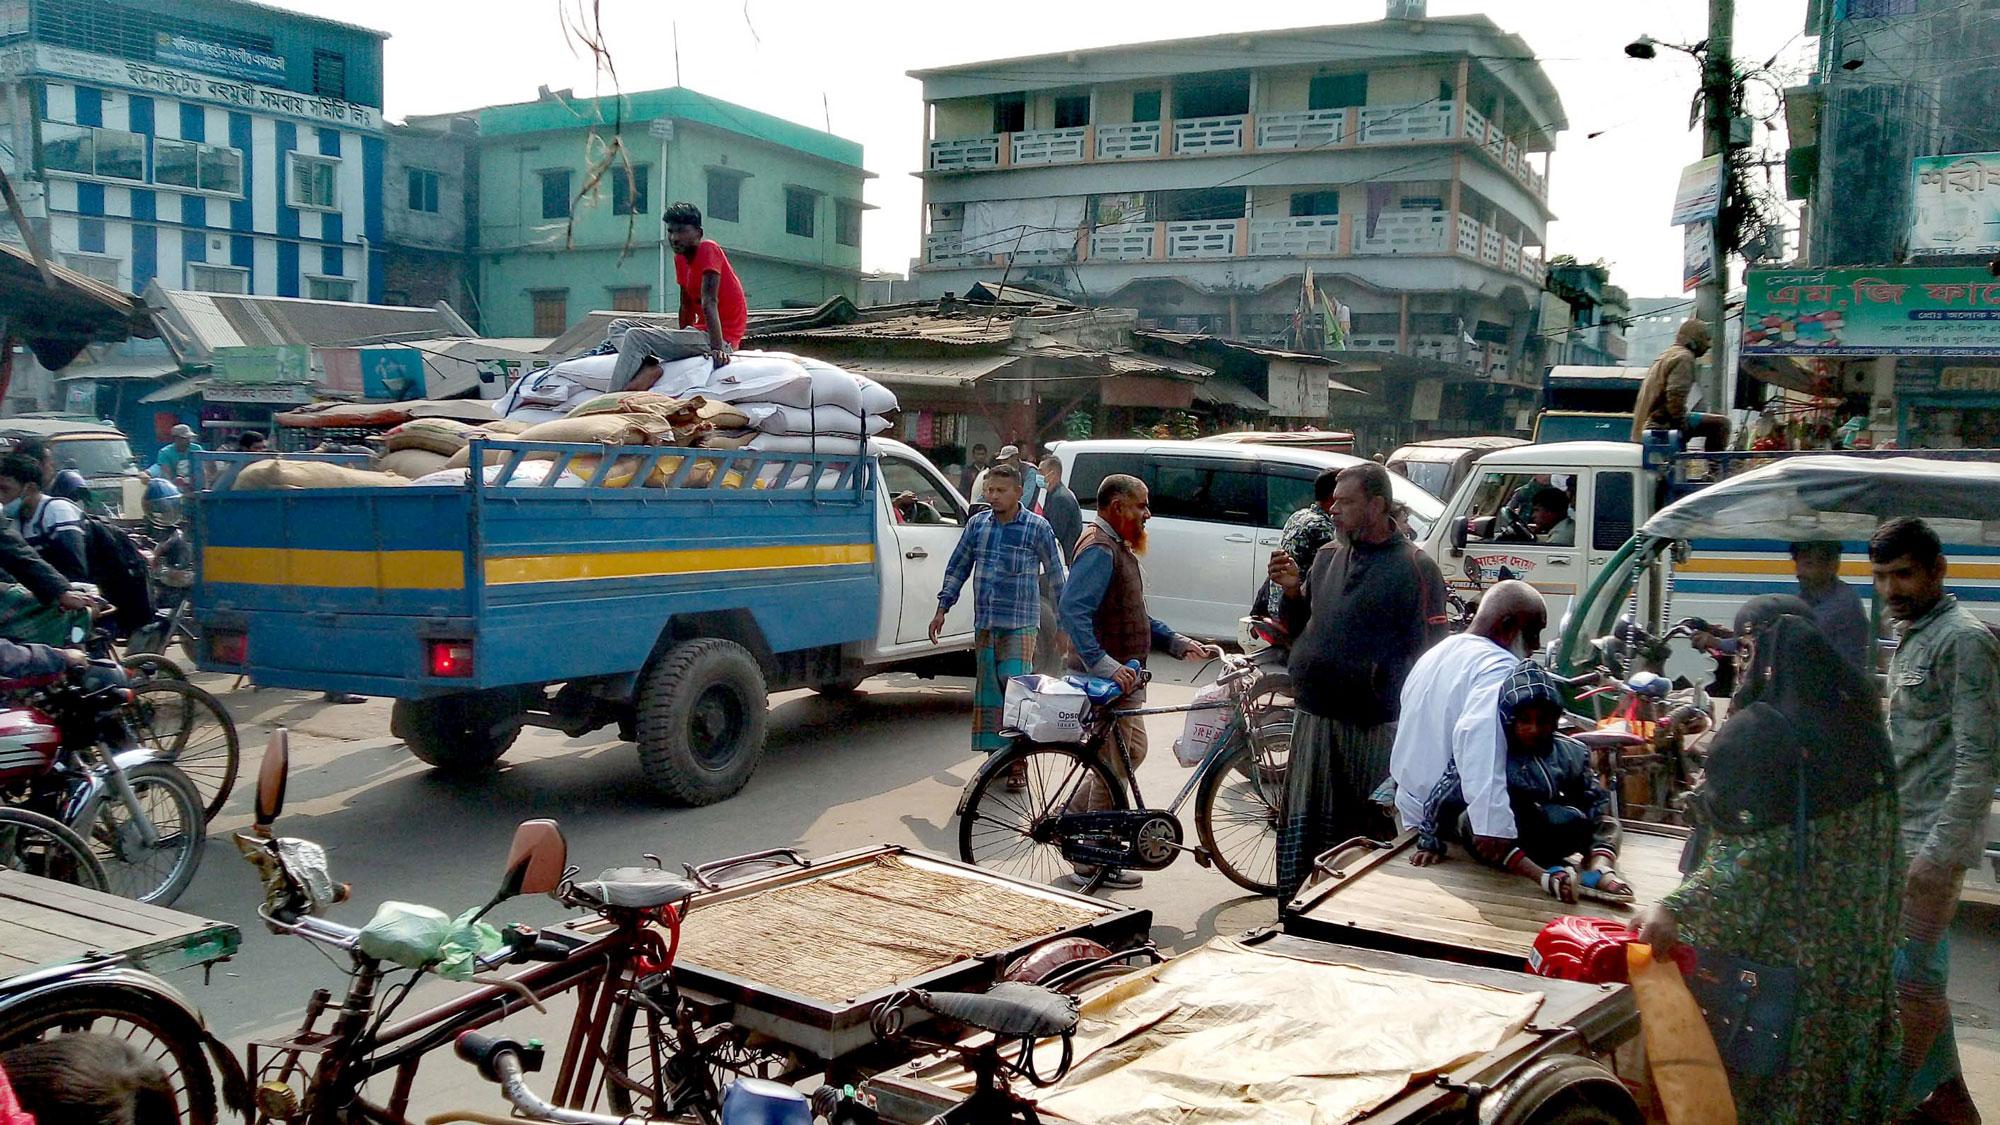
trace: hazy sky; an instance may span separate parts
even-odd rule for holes
[[[1384,0],[1180,2],[1106,4],[1092,0],[1015,0],[993,5],[884,0],[832,4],[802,0],[727,0],[699,5],[660,0],[581,0],[583,8],[598,3],[623,90],[675,85],[674,30],[678,26],[680,84],[801,123],[826,128],[864,144],[866,166],[879,176],[866,186],[864,266],[904,273],[918,246],[922,110],[920,84],[904,75],[907,70],[1029,54],[1240,31],[1367,21],[1383,17]],[[1430,0],[1433,16],[1482,12],[1534,48],[1562,97],[1570,124],[1552,159],[1550,253],[1611,262],[1614,281],[1638,296],[1679,294],[1681,236],[1666,223],[1679,167],[1700,155],[1698,136],[1686,127],[1697,75],[1693,59],[1668,51],[1648,63],[1625,58],[1621,47],[1640,34],[1689,43],[1705,35],[1705,0]],[[562,12],[576,13],[579,0],[275,0],[280,6],[386,30],[386,113],[393,118],[533,99],[539,85],[609,93],[612,85],[564,38]],[[1815,43],[1802,37],[1805,0],[1758,0],[1738,5],[1737,56],[1753,67],[1778,54],[1779,70],[1797,74]],[[1782,137],[1758,127],[1758,143],[1782,147]]]

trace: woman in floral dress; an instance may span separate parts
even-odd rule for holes
[[[1771,1124],[1887,1121],[1887,1078],[1896,1057],[1896,1005],[1891,965],[1897,940],[1901,890],[1894,774],[1880,703],[1870,680],[1848,664],[1817,629],[1808,606],[1794,597],[1755,598],[1738,616],[1735,630],[1747,639],[1745,681],[1710,749],[1704,780],[1693,799],[1698,829],[1686,881],[1640,919],[1640,937],[1663,951],[1682,940],[1703,957],[1730,957],[1799,971],[1796,1018],[1784,1067],[1764,1077],[1730,1071],[1741,1121]]]

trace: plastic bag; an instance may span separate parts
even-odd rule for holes
[[[1039,675],[1013,677],[1006,686],[1003,720],[1004,728],[1018,731],[1033,742],[1070,743],[1083,741],[1083,719],[1090,703],[1083,689],[1055,677]]]
[[[1185,768],[1199,765],[1218,743],[1232,716],[1228,687],[1219,683],[1213,683],[1199,690],[1190,702],[1192,709],[1187,712],[1181,737],[1174,741],[1173,750],[1176,758]]]
[[[503,944],[499,931],[487,923],[474,921],[471,910],[455,919],[434,908],[416,904],[388,901],[381,904],[371,921],[359,932],[359,949],[364,955],[412,969],[425,969],[448,979],[467,980],[474,974],[476,958],[497,952]]]

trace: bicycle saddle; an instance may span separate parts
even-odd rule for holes
[[[638,910],[657,908],[682,902],[697,892],[701,888],[683,878],[658,868],[628,867],[606,870],[596,880],[574,884],[572,890],[579,899],[597,906]]]
[[[1038,985],[1016,982],[1001,982],[984,994],[914,991],[914,999],[921,1007],[941,1016],[1002,1037],[1043,1037],[1072,1032],[1078,1024],[1079,999]]]
[[[1591,730],[1574,732],[1569,735],[1589,749],[1614,748],[1625,749],[1650,745],[1648,740],[1640,736],[1623,731]]]

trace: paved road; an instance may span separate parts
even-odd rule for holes
[[[588,871],[632,862],[652,851],[674,866],[775,846],[796,846],[816,855],[892,841],[955,855],[954,802],[978,762],[966,749],[967,691],[964,683],[888,676],[869,681],[854,699],[833,702],[802,691],[775,699],[767,760],[743,794],[716,807],[682,810],[660,806],[645,785],[632,748],[607,731],[575,739],[550,731],[527,731],[496,774],[459,782],[432,775],[389,737],[385,702],[329,707],[310,694],[271,691],[231,693],[227,700],[244,729],[246,788],[266,729],[281,723],[293,730],[294,765],[283,831],[327,846],[336,878],[353,883],[355,903],[336,908],[335,917],[358,925],[385,898],[421,902],[455,912],[490,896],[514,825],[525,817],[556,817],[569,839],[571,860]],[[178,981],[232,1043],[293,1028],[311,988],[340,986],[338,969],[296,939],[267,935],[255,918],[256,882],[226,837],[248,823],[249,794],[239,791],[215,826],[201,872],[177,908],[237,923],[245,933],[243,953],[203,984],[190,974]],[[1157,941],[1175,950],[1274,921],[1272,903],[1242,896],[1223,876],[1185,861],[1117,898],[1155,911]],[[2000,955],[1995,911],[1969,908],[1958,925],[1953,991],[1975,1092],[2000,1117]],[[1140,776],[1157,801],[1166,801],[1186,778],[1167,750],[1179,727],[1177,715],[1152,720],[1153,757]],[[447,1062],[441,1087],[420,1086],[419,1110],[459,1103],[492,1108],[491,1094]],[[518,900],[495,911],[495,920],[554,921],[558,910],[547,900]],[[1157,706],[1186,701],[1184,668],[1165,669],[1151,696]],[[509,1024],[517,1033],[549,1035],[562,1013]],[[456,986],[432,982],[419,989],[412,1005],[449,995]]]

